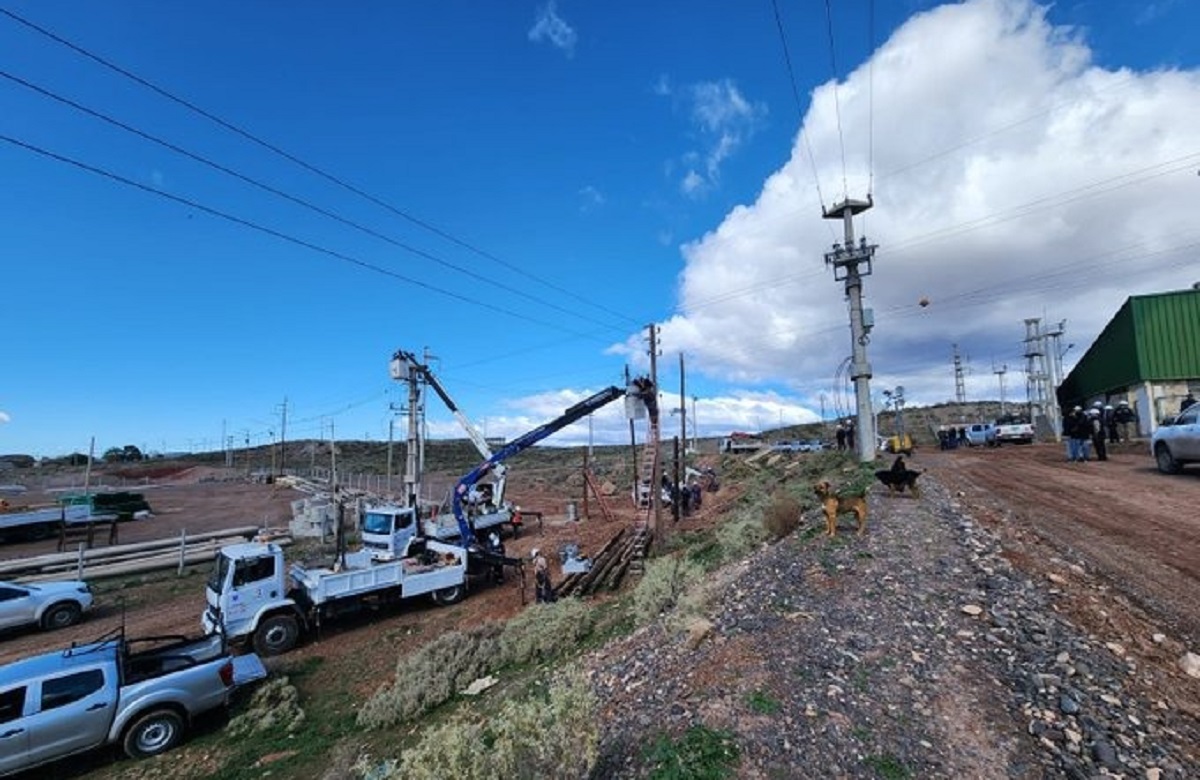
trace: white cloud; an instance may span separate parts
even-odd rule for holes
[[[586,212],[604,205],[606,203],[606,199],[603,194],[598,189],[591,185],[587,185],[580,189],[578,193],[582,201],[581,210]]]
[[[953,342],[973,357],[966,380],[968,398],[999,396],[991,362],[1008,364],[1007,397],[1024,399],[1022,344],[1025,317],[1068,321],[1064,343],[1089,344],[1128,295],[1185,287],[1195,280],[1195,246],[1200,239],[1194,216],[1196,168],[1200,166],[1200,74],[1193,70],[1113,71],[1095,66],[1082,34],[1049,24],[1044,8],[1028,0],[971,0],[912,17],[837,88],[842,132],[839,140],[832,83],[817,87],[799,133],[790,160],[765,182],[755,203],[733,209],[715,229],[684,247],[678,313],[662,324],[660,342],[666,352],[686,351],[691,369],[731,383],[788,385],[811,405],[820,392],[833,392],[835,371],[851,349],[843,288],[822,260],[843,225],[822,220],[807,145],[811,147],[826,207],[846,195],[863,199],[873,175],[875,207],[854,220],[857,233],[880,245],[872,275],[864,279],[865,303],[876,315],[870,346],[874,389],[905,385],[910,403],[937,403],[954,398]],[[693,118],[713,142],[702,163],[687,168],[685,191],[701,192],[751,124],[756,112],[728,81],[693,89]],[[639,334],[614,348],[636,360],[643,350]]]
[[[682,90],[673,90],[666,76],[660,76],[654,87],[654,94],[675,99],[684,98],[688,101],[686,110],[702,146],[700,150],[691,150],[681,155],[685,171],[679,182],[680,191],[688,197],[700,198],[719,184],[722,164],[756,131],[767,113],[765,104],[752,102],[744,97],[734,82],[728,79],[693,84]]]
[[[576,42],[578,37],[576,31],[563,19],[558,15],[556,3],[552,0],[539,8],[533,27],[528,32],[529,40],[535,42],[545,42],[561,50],[569,57],[573,56]]]
[[[0,411],[0,423],[8,423],[11,419],[10,415],[5,412]]]

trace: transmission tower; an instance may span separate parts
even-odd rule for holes
[[[955,380],[955,390],[956,400],[959,405],[965,405],[966,399],[964,368],[963,359],[959,351],[957,344],[953,344],[953,360]]]

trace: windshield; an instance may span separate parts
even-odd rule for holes
[[[362,529],[364,533],[375,534],[388,534],[392,533],[392,521],[393,515],[384,513],[368,511],[365,515],[362,524]]]
[[[213,570],[208,581],[208,587],[215,593],[221,594],[231,562],[227,556],[218,554]]]

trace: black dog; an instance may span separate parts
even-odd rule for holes
[[[906,488],[912,493],[915,498],[920,498],[919,489],[916,482],[922,472],[908,469],[902,456],[898,456],[889,470],[876,470],[876,478],[888,488],[889,493],[903,493]]]

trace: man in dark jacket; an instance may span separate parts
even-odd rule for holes
[[[1107,461],[1106,440],[1106,434],[1103,421],[1103,404],[1097,400],[1088,412],[1088,419],[1090,438],[1098,461]]]
[[[1127,400],[1120,400],[1114,412],[1114,419],[1118,428],[1120,441],[1127,442],[1131,441],[1130,430],[1130,424],[1136,422],[1136,415]]]

